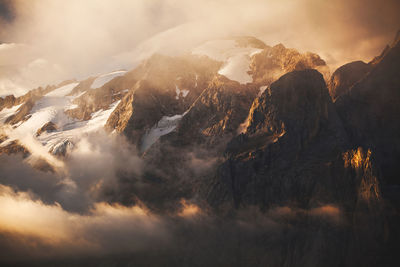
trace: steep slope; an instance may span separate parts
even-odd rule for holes
[[[124,133],[131,141],[140,147],[145,163],[145,173],[140,193],[129,183],[125,185],[124,194],[130,195],[130,199],[137,197],[150,206],[162,206],[166,203],[179,202],[181,198],[193,198],[202,190],[207,179],[216,169],[227,143],[233,138],[241,133],[248,123],[247,118],[252,102],[262,91],[266,89],[274,77],[293,68],[302,69],[313,67],[326,67],[325,62],[313,54],[302,55],[293,49],[287,49],[282,46],[271,48],[255,38],[244,37],[240,38],[210,41],[194,49],[191,55],[186,58],[173,58],[156,55],[131,72],[136,78],[147,72],[146,78],[138,81],[133,89],[123,99],[106,124],[109,129]],[[264,65],[261,59],[256,56],[269,50],[274,51],[273,63]],[[178,87],[180,91],[185,90],[189,91],[188,95],[177,97]],[[188,85],[178,85],[174,78],[178,76]],[[194,66],[199,66],[204,69],[190,73]],[[252,75],[251,70],[252,66],[257,69],[257,76]],[[208,69],[207,76],[201,73]],[[193,166],[195,162],[203,167]],[[184,70],[176,66],[185,66]],[[256,83],[252,77],[258,77]],[[147,77],[154,77],[150,81]],[[259,67],[253,64],[261,64]],[[183,102],[177,100],[189,100]],[[168,198],[168,202],[162,200]]]
[[[316,69],[322,73],[326,78],[329,74],[329,69],[324,61],[316,54],[308,52],[304,54],[299,53],[297,50],[288,48],[281,44],[279,44],[272,47],[266,46],[261,52],[254,55],[250,67],[250,72],[255,83],[266,85],[270,84],[284,74],[295,70]]]
[[[78,120],[68,116],[68,111],[74,108],[74,100],[83,94],[71,95],[71,92],[81,83],[77,82],[66,82],[56,86],[48,87],[45,89],[38,88],[30,93],[15,100],[15,103],[23,102],[14,107],[0,111],[0,116],[4,123],[0,130],[6,136],[0,145],[4,149],[8,148],[17,144],[23,149],[29,152],[33,157],[42,158],[52,164],[57,164],[57,160],[54,159],[51,154],[56,155],[65,155],[66,153],[80,137],[88,133],[102,129],[103,126],[112,110],[118,103],[117,101],[103,109],[91,113],[90,120]],[[45,154],[47,150],[50,154]]]
[[[95,77],[91,77],[79,83],[71,92],[68,96],[76,96],[73,101],[73,106],[65,112],[71,117],[80,120],[90,120],[93,113],[107,109],[113,103],[122,99],[133,85],[136,81],[124,76],[127,72],[125,71],[116,71],[114,72],[108,73]]]
[[[240,216],[247,216],[243,227],[252,232],[251,239],[238,244],[239,250],[246,245],[248,255],[270,254],[263,260],[272,266],[378,266],[397,256],[399,197],[400,126],[398,121],[400,97],[400,53],[399,42],[395,42],[371,63],[353,62],[345,65],[333,73],[328,89],[325,82],[328,71],[326,64],[318,55],[310,53],[302,54],[281,44],[271,47],[252,37],[238,37],[208,42],[193,49],[190,54],[174,57],[155,54],[130,72],[121,70],[91,77],[83,81],[69,81],[60,85],[36,89],[18,99],[12,96],[0,99],[0,154],[20,153],[27,157],[36,153],[40,156],[34,167],[44,171],[55,171],[46,161],[55,166],[63,161],[78,140],[87,134],[106,129],[110,132],[123,135],[138,148],[140,156],[140,174],[115,168],[115,179],[103,186],[101,181],[93,186],[104,201],[129,205],[140,203],[158,214],[177,214],[187,201],[194,201],[202,211],[230,225],[234,221],[241,224]],[[253,211],[261,223],[248,226]],[[260,236],[257,228],[268,229],[265,234]],[[270,227],[280,233],[276,236],[270,234]]]
[[[239,126],[245,119],[252,102],[259,90],[254,84],[242,85],[235,81],[231,81],[223,76],[216,76],[195,102],[181,121],[176,130],[176,136],[177,140],[182,146],[186,143],[208,144],[212,146],[218,144],[218,142],[231,138],[237,134]]]
[[[354,144],[360,146],[373,149],[376,153],[386,181],[389,183],[400,184],[399,176],[400,170],[397,165],[400,160],[400,125],[399,121],[400,107],[400,77],[399,73],[400,65],[400,42],[395,42],[394,46],[387,50],[379,62],[375,63],[371,71],[358,82],[346,93],[337,99],[335,105]]]
[[[327,179],[336,179],[327,175],[307,173],[310,169],[303,164],[319,165],[323,166],[340,156],[344,151],[347,142],[345,132],[330,100],[323,78],[317,71],[306,70],[292,72],[283,76],[253,102],[249,116],[249,123],[245,132],[232,140],[227,149],[228,160],[221,169],[221,182],[230,183],[226,188],[232,188],[231,196],[236,208],[242,204],[253,204],[267,207],[275,203],[282,204],[289,202],[296,202],[306,206],[314,198],[327,198],[326,192],[333,191],[323,185],[333,184],[333,181],[322,181],[318,178],[313,181],[312,176],[321,176]],[[301,169],[304,173],[304,178],[294,178],[302,175],[297,174]],[[328,173],[331,167],[326,167],[319,170]],[[319,179],[321,189],[315,190]],[[220,193],[213,193],[217,198]],[[274,188],[274,192],[267,191]],[[314,193],[322,196],[313,196]]]
[[[172,117],[177,115],[181,115],[190,107],[207,85],[210,80],[215,74],[220,65],[220,63],[204,58],[200,58],[191,56],[177,57],[174,58],[160,55],[155,55],[134,70],[126,75],[134,78],[138,81],[124,98],[108,120],[107,125],[108,129],[116,129],[117,132],[124,133],[131,141],[140,147],[145,143],[142,150],[147,149],[153,142],[146,142],[147,135],[151,134],[152,129],[157,128],[157,123],[164,118]]]
[[[253,99],[264,90],[277,78],[281,75],[294,69],[300,70],[310,68],[318,68],[327,70],[326,63],[315,54],[309,53],[303,55],[293,49],[287,49],[282,44],[271,48],[255,38],[247,37],[210,41],[192,50],[192,54],[207,56],[223,63],[214,79],[210,80],[199,97],[181,119],[174,124],[178,125],[167,142],[179,145],[199,143],[211,145],[216,144],[222,141],[221,146],[231,138],[239,133],[245,125],[248,112]]]
[[[367,64],[361,61],[353,61],[355,62],[348,63],[342,66],[336,70],[332,75],[330,80],[328,84],[329,90],[330,95],[334,101],[340,96],[345,93],[356,83],[365,75],[371,70],[372,66],[371,64]]]
[[[277,256],[286,259],[288,265],[301,263],[302,266],[331,266],[361,264],[375,266],[377,258],[363,255],[368,251],[380,251],[376,242],[383,242],[384,218],[379,176],[371,157],[371,151],[349,149],[348,139],[340,120],[337,115],[321,74],[314,70],[293,71],[283,76],[254,101],[249,117],[249,124],[245,132],[232,140],[226,151],[227,159],[219,168],[207,197],[210,204],[221,212],[229,212],[233,207],[240,210],[256,206],[266,211],[275,207],[287,207],[307,210],[312,218],[312,210],[332,205],[343,212],[343,219],[348,225],[341,230],[336,237],[329,237],[330,229],[309,219],[307,226],[302,226],[301,222],[289,223],[296,229],[301,228],[304,234],[296,240],[289,241],[290,251],[277,252]],[[351,253],[340,260],[333,255]],[[313,235],[314,231],[318,231],[319,235]],[[297,255],[296,251],[304,251]],[[316,254],[308,251],[318,251]]]

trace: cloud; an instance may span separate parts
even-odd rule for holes
[[[57,203],[50,205],[34,199],[29,193],[16,192],[9,187],[0,185],[0,233],[7,236],[19,237],[19,242],[23,251],[25,246],[33,251],[28,251],[28,257],[48,257],[52,258],[61,256],[74,255],[111,254],[116,251],[121,252],[128,252],[148,248],[155,244],[162,244],[168,237],[164,223],[161,219],[138,206],[127,207],[115,204],[97,203],[88,214],[83,215],[67,212]],[[5,255],[1,253],[3,260]]]
[[[279,43],[305,51],[312,51],[321,54],[333,68],[348,61],[361,59],[368,61],[382,50],[386,43],[389,43],[400,26],[400,19],[398,15],[400,4],[397,0],[382,1],[344,0],[323,1],[313,0],[290,1],[264,0],[241,1],[237,0],[203,1],[166,0],[141,0],[137,1],[121,0],[116,1],[108,0],[67,1],[57,0],[28,1],[19,0],[4,2],[14,11],[15,19],[10,23],[5,23],[0,32],[2,42],[24,44],[24,50],[31,50],[29,60],[17,66],[17,70],[6,80],[2,79],[3,93],[17,93],[16,89],[22,87],[26,90],[41,84],[53,83],[62,79],[83,78],[89,75],[121,68],[132,68],[139,62],[156,51],[172,54],[181,53],[205,40],[233,35],[255,35],[271,45]],[[46,61],[46,72],[39,69],[25,71],[36,75],[18,74],[22,68],[39,59]],[[20,50],[9,51],[9,60],[2,65],[14,65],[12,58],[17,57]]]
[[[332,241],[341,241],[331,232],[343,226],[345,217],[341,208],[330,203],[308,209],[291,206],[275,207],[263,212],[251,207],[227,218],[215,218],[194,199],[177,201],[176,213],[159,214],[148,210],[134,194],[139,191],[144,170],[142,159],[137,156],[136,149],[124,140],[99,134],[83,137],[66,157],[59,171],[52,173],[34,170],[23,159],[16,156],[0,156],[0,260],[14,261],[22,255],[29,261],[34,258],[85,258],[90,256],[137,252],[150,253],[152,260],[167,254],[172,265],[208,265],[216,259],[233,264],[241,256],[251,259],[279,259],[284,262],[287,249],[293,248],[293,243],[309,240],[317,248]],[[0,41],[6,42],[0,45],[0,95],[12,93],[21,94],[34,87],[73,78],[81,79],[90,75],[121,68],[131,68],[155,52],[177,55],[206,40],[234,35],[253,35],[272,45],[283,42],[286,46],[319,53],[334,67],[351,60],[369,60],[388,43],[400,25],[399,2],[394,0],[381,1],[255,0],[251,1],[233,0],[188,1],[184,0],[69,0],[31,0],[0,1]],[[219,158],[207,155],[209,151],[193,151],[187,154],[179,174],[183,177],[206,176],[219,165]],[[176,192],[161,200],[149,190],[142,193],[160,202],[175,201]],[[160,183],[157,188],[165,192],[164,184]],[[154,168],[159,173],[163,168]]]
[[[97,259],[104,263],[109,259],[136,264],[142,261],[151,266],[157,266],[161,262],[184,262],[192,264],[196,263],[208,265],[216,261],[229,262],[235,253],[251,254],[259,259],[270,260],[285,259],[288,243],[292,247],[298,240],[300,245],[307,240],[318,240],[316,246],[323,240],[328,243],[330,235],[324,237],[324,227],[331,232],[340,229],[340,225],[331,222],[329,218],[313,219],[313,210],[303,210],[286,207],[278,207],[263,213],[256,207],[240,210],[236,217],[225,219],[218,218],[202,210],[195,204],[182,200],[182,209],[175,214],[159,215],[140,205],[128,206],[98,202],[86,214],[79,214],[66,211],[58,204],[46,204],[29,193],[16,191],[9,187],[0,185],[0,246],[2,250],[0,262],[10,262],[15,264],[19,261],[32,263],[38,260],[48,260],[49,265],[55,264],[59,261],[74,262],[80,266],[86,264],[88,259]],[[24,254],[24,258],[18,258],[20,254]],[[319,229],[318,234],[315,234],[315,229]]]
[[[104,193],[108,190],[112,190],[120,186],[119,177],[124,176],[135,177],[139,179],[142,171],[142,161],[137,155],[135,147],[128,143],[123,137],[115,135],[109,136],[103,132],[99,132],[82,138],[76,143],[74,148],[62,162],[61,168],[56,168],[56,173],[44,172],[35,169],[30,166],[29,162],[34,160],[30,158],[24,161],[21,157],[13,155],[12,156],[0,155],[0,183],[4,185],[8,185],[20,190],[27,191],[29,190],[40,199],[49,204],[59,203],[63,209],[78,212],[87,212],[95,202],[105,200]]]

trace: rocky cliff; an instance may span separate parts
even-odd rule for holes
[[[208,42],[194,49],[191,53],[175,57],[155,54],[130,71],[121,70],[88,78],[82,81],[68,81],[59,85],[36,89],[24,96],[17,98],[10,96],[0,99],[1,142],[0,153],[21,153],[26,157],[35,156],[35,150],[23,137],[27,135],[61,161],[66,160],[81,138],[105,129],[112,135],[121,135],[137,148],[134,156],[139,157],[142,164],[140,173],[131,173],[117,169],[115,184],[105,186],[99,183],[94,186],[107,202],[126,205],[141,204],[160,215],[175,213],[184,206],[182,200],[192,201],[203,213],[226,222],[235,222],[252,210],[264,219],[262,227],[273,224],[280,234],[272,237],[263,235],[246,241],[248,255],[257,255],[260,265],[268,263],[272,266],[368,266],[387,265],[396,260],[396,245],[399,235],[397,228],[400,204],[399,197],[400,126],[398,118],[400,113],[400,46],[398,41],[387,47],[383,53],[368,64],[358,61],[347,64],[337,69],[329,79],[329,69],[322,58],[312,53],[301,54],[280,44],[272,47],[252,37],[239,37]],[[34,166],[45,171],[55,171],[42,158]],[[258,254],[260,247],[271,253],[267,261]]]

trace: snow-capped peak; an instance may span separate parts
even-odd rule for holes
[[[192,50],[192,54],[197,55],[202,55],[207,56],[215,60],[224,62],[224,64],[218,73],[232,80],[237,81],[242,84],[250,83],[253,81],[252,77],[248,74],[251,57],[256,54],[262,51],[262,49],[254,47],[250,45],[244,46],[239,44],[236,40],[230,39],[224,40],[216,40],[207,42],[200,46],[199,46]]]

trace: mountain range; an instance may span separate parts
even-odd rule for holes
[[[250,240],[244,238],[241,256],[258,266],[392,266],[398,259],[400,192],[400,35],[378,56],[368,63],[357,61],[342,65],[331,74],[326,62],[315,53],[302,53],[281,44],[270,46],[253,37],[238,37],[209,41],[180,56],[154,54],[132,70],[118,70],[78,81],[73,80],[34,89],[21,97],[7,96],[0,99],[0,154],[16,154],[42,173],[62,174],[63,166],[83,138],[103,132],[108,138],[119,137],[135,148],[130,152],[141,159],[142,165],[140,174],[117,169],[118,185],[99,184],[99,192],[107,202],[129,206],[140,203],[156,214],[170,214],[178,211],[185,202],[194,204],[203,212],[224,221],[236,220],[240,214],[254,210],[275,219],[283,228],[278,236],[257,234]],[[194,252],[193,262],[211,263]],[[230,261],[222,261],[218,266],[234,266]],[[199,241],[200,250],[208,245]]]

